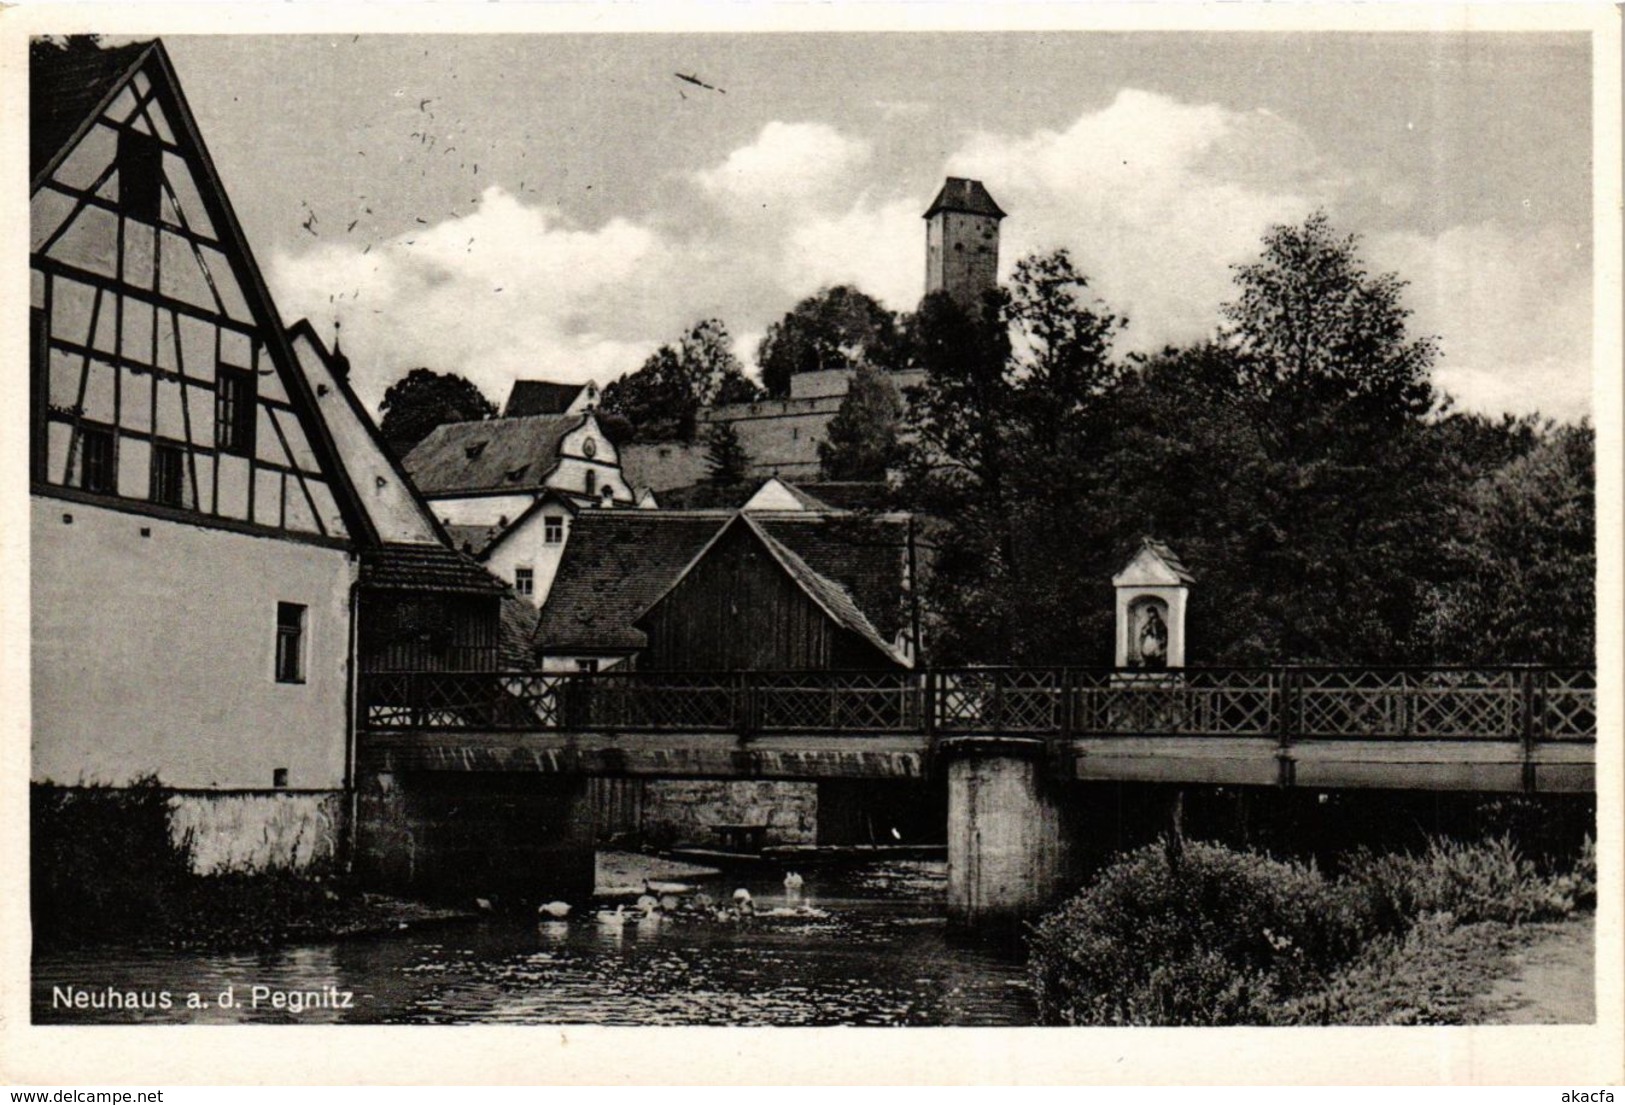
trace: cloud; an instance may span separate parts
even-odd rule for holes
[[[311,243],[307,252],[273,254],[267,272],[288,319],[307,315],[321,327],[338,312],[361,395],[374,405],[390,382],[417,364],[462,373],[499,400],[517,376],[606,381],[635,368],[652,350],[703,317],[721,317],[737,336],[736,351],[749,364],[759,335],[797,301],[833,283],[851,283],[896,310],[913,310],[923,290],[923,222],[929,192],[907,193],[876,172],[873,144],[823,123],[774,121],[715,163],[680,178],[688,189],[660,219],[575,226],[555,209],[488,187],[473,213],[409,232],[362,253],[358,246]],[[981,179],[1010,215],[1002,225],[1001,262],[1005,272],[1025,253],[1067,246],[1107,307],[1131,319],[1120,352],[1208,338],[1218,326],[1218,306],[1234,295],[1230,266],[1256,258],[1266,229],[1326,206],[1341,231],[1340,210],[1393,208],[1402,188],[1374,167],[1343,168],[1288,121],[1264,111],[1242,112],[1131,89],[1063,127],[1022,134],[972,133],[942,163],[943,173]],[[1547,228],[1486,223],[1432,234],[1392,232],[1366,237],[1367,263],[1406,276],[1416,331],[1441,334],[1443,351],[1435,381],[1472,410],[1541,410],[1568,418],[1589,409],[1590,257]]]
[[[1508,227],[1496,221],[1452,228],[1435,237],[1411,233],[1392,233],[1371,237],[1364,250],[1374,269],[1397,272],[1411,283],[1404,294],[1413,332],[1438,335],[1441,349],[1433,381],[1456,398],[1460,407],[1487,412],[1538,412],[1570,420],[1590,413],[1592,396],[1591,341],[1592,306],[1589,249],[1551,227]]]
[[[499,187],[489,187],[473,213],[396,237],[364,253],[359,245],[323,245],[302,255],[273,254],[268,273],[286,317],[308,316],[320,325],[339,316],[358,391],[372,405],[404,371],[420,364],[465,375],[499,402],[517,375],[544,375],[560,379],[611,378],[642,360],[671,325],[667,298],[657,293],[679,264],[672,245],[652,231],[618,218],[593,231],[569,227],[553,210],[527,206]]]
[[[789,123],[774,121],[765,125],[753,143],[732,151],[722,164],[694,173],[694,179],[701,189],[724,205],[731,214],[742,214],[791,202],[821,202],[852,191],[853,177],[870,159],[869,143],[845,136],[831,126],[820,123]]]
[[[1085,113],[1064,130],[1041,130],[1025,136],[977,134],[948,160],[948,173],[982,179],[1011,216],[1002,225],[1001,261],[1005,270],[1023,254],[1066,245],[1109,307],[1132,320],[1122,348],[1148,348],[1203,337],[1214,329],[1217,305],[1231,295],[1229,266],[1256,254],[1261,237],[1272,224],[1295,220],[1332,198],[1338,187],[1304,135],[1286,121],[1265,112],[1240,113],[1212,104],[1187,104],[1155,93],[1127,89],[1101,110]]]

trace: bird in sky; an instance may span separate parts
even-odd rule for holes
[[[693,74],[687,74],[679,72],[673,75],[678,79],[707,90],[717,91],[721,94],[726,94],[726,90],[705,82]]]

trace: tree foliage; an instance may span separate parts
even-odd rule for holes
[[[821,474],[824,479],[836,481],[883,481],[900,458],[899,434],[903,405],[897,390],[883,371],[863,364],[856,370],[846,393],[819,446]]]
[[[746,375],[732,348],[732,339],[722,321],[708,318],[695,324],[674,344],[663,344],[639,369],[610,383],[604,390],[601,407],[606,419],[606,429],[615,440],[655,441],[694,440],[696,413],[701,406],[717,403],[748,402],[760,396],[760,389]]]
[[[732,422],[716,422],[707,435],[707,463],[710,481],[717,484],[732,485],[742,483],[749,477],[750,459]]]
[[[439,425],[454,422],[485,419],[497,415],[497,407],[471,382],[457,374],[435,372],[423,366],[412,370],[389,387],[380,405],[382,417],[380,432],[398,453],[404,455]]]
[[[783,398],[790,394],[790,379],[794,374],[833,369],[852,369],[863,363],[886,368],[894,365],[900,348],[898,323],[895,315],[865,293],[844,284],[823,290],[799,303],[783,318],[770,326],[757,351],[763,385],[770,396]]]
[[[908,413],[905,496],[916,510],[940,519],[927,593],[931,660],[1103,664],[1113,661],[1113,576],[1147,534],[1169,541],[1196,575],[1187,627],[1187,660],[1192,664],[1586,661],[1594,632],[1592,435],[1589,428],[1455,414],[1430,385],[1434,342],[1408,333],[1399,277],[1365,272],[1356,239],[1337,236],[1321,213],[1296,226],[1273,228],[1257,261],[1235,268],[1236,293],[1213,339],[1148,356],[1114,359],[1110,342],[1124,323],[1089,296],[1087,282],[1064,253],[1025,259],[977,313],[960,312],[946,297],[929,297],[907,325],[910,354],[927,372]]]

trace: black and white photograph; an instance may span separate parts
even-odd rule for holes
[[[27,959],[16,1008],[32,1027],[137,1027],[326,1025],[335,1049],[362,1026],[842,1027],[910,1029],[1155,1028],[1352,1028],[1525,1026],[1619,1028],[1619,686],[1619,468],[1618,13],[1592,6],[1389,23],[1343,8],[1149,27],[884,17],[855,25],[667,16],[660,26],[418,23],[359,13],[287,31],[246,4],[243,24],[42,17],[3,43],[27,97],[4,120],[28,166],[28,265],[12,233],[6,272],[28,282],[27,371],[8,372],[7,585],[28,650],[7,660],[19,827],[8,925]],[[1595,1047],[1577,1070],[1618,1068],[1618,1043]]]

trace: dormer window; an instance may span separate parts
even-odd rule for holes
[[[529,465],[525,464],[505,472],[505,478],[510,482],[516,482],[520,480],[528,470]]]
[[[486,447],[487,443],[483,441],[479,441],[465,447],[465,454],[468,460],[472,460],[476,459],[482,454]]]

